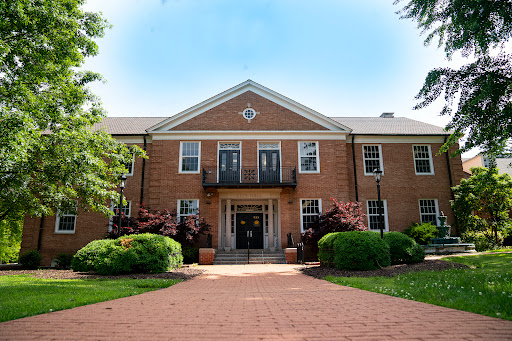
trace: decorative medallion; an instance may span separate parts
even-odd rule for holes
[[[245,225],[246,222],[245,221],[241,221],[240,223],[241,225]]]
[[[259,225],[260,223],[260,221],[259,220],[255,220],[254,223],[254,225]]]
[[[251,108],[251,103],[248,103],[246,108],[241,112],[238,113],[242,115],[243,115],[244,118],[248,120],[249,124],[253,118],[254,119],[257,114],[261,114],[259,112],[255,112],[257,111],[253,108]]]

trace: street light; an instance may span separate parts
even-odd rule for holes
[[[381,238],[383,238],[383,232],[384,228],[383,225],[382,204],[380,193],[380,183],[382,175],[382,171],[378,168],[373,170],[373,174],[376,182],[377,182],[378,202],[379,225],[379,227],[381,234]]]
[[[123,192],[126,185],[127,178],[125,174],[122,174],[120,178],[120,186],[119,184],[120,190],[120,200],[119,204],[118,221],[118,237],[122,236],[121,235],[122,214],[123,200]]]

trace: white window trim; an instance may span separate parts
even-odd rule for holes
[[[432,153],[430,144],[414,144],[413,146],[412,144],[413,159],[415,174],[416,175],[435,175],[434,168]],[[427,146],[428,148],[429,157],[430,169],[431,171],[428,173],[418,173],[416,169],[416,164],[415,162],[416,160],[414,148],[416,146]]]
[[[318,200],[319,206],[319,217],[323,212],[322,199],[320,198],[302,198],[300,199],[299,200],[300,219],[301,234],[302,233],[304,233],[303,218],[302,206],[302,202],[306,200]]]
[[[419,218],[420,225],[422,222],[422,217],[420,201],[423,200],[434,200],[435,204],[436,214],[436,222],[435,226],[437,226],[439,215],[440,211],[439,210],[438,199],[430,198],[422,198],[418,199]]]
[[[317,141],[298,141],[298,169],[299,173],[311,174],[320,173],[320,167],[319,146],[319,142]],[[301,144],[303,144],[304,143],[315,143],[316,149],[316,158],[317,170],[313,171],[302,171],[301,168]],[[310,156],[304,156],[307,157],[312,157]]]
[[[180,198],[182,199],[177,199],[177,208],[176,215],[176,219],[178,222],[181,216],[180,211],[180,202],[183,201],[187,200],[188,201],[196,201],[197,203],[197,213],[199,216],[199,207],[200,203],[199,199],[189,198]],[[185,215],[188,216],[190,215]]]
[[[201,141],[180,141],[179,160],[179,173],[182,174],[199,174],[201,171]],[[182,168],[182,159],[183,143],[198,143],[198,170],[196,171],[183,171]]]
[[[133,176],[134,170],[134,166],[135,156],[133,153],[132,155],[131,170],[132,171],[123,175],[129,176]]]
[[[216,166],[217,172],[217,183],[219,183],[220,163],[219,159],[221,148],[220,150],[220,145],[226,143],[239,143],[239,148],[237,149],[229,149],[232,150],[239,150],[240,152],[239,169],[240,177],[240,181],[242,181],[242,141],[226,141],[222,140],[224,141],[218,141],[217,146],[217,155],[216,159],[217,167]],[[224,150],[226,149],[221,149]],[[181,156],[180,159],[181,161]]]
[[[367,146],[377,146],[379,151],[379,158],[380,170],[382,171],[382,175],[384,175],[383,157],[382,154],[382,145],[380,144],[363,144],[362,146],[363,166],[364,175],[367,176],[373,176],[373,170],[371,173],[367,173],[366,170],[366,161],[364,148]]]
[[[114,214],[116,215],[111,216],[109,220],[109,224],[108,231],[111,232],[112,230],[112,225],[114,221],[114,219],[118,218],[118,214]],[[132,207],[132,202],[131,200],[127,200],[125,199],[128,205],[129,210],[128,215],[124,215],[128,217],[128,218],[131,217]],[[117,204],[118,206],[118,202],[116,203],[112,201],[111,203],[110,210],[115,213],[114,209]],[[117,220],[116,220],[117,222],[119,221]]]
[[[67,231],[59,230],[60,219],[61,217],[61,213],[62,212],[58,211],[56,216],[55,229],[55,234],[75,234],[76,228],[77,214],[71,215],[62,215],[65,216],[74,216],[75,219],[74,220],[73,230],[71,231]]]
[[[260,175],[259,169],[260,165],[260,150],[276,150],[274,149],[260,148],[260,144],[263,143],[278,143],[279,157],[280,167],[279,165],[280,171],[280,179],[282,182],[282,167],[283,169],[282,160],[281,141],[257,141],[257,165],[258,169],[257,173],[258,177],[258,184],[260,181],[259,177]]]
[[[384,230],[384,232],[389,232],[388,212],[387,207],[387,200],[385,199],[381,199],[383,204]],[[369,218],[370,214],[369,210],[369,206],[368,202],[371,201],[379,201],[376,199],[372,200],[368,200],[366,201],[367,213],[367,225],[369,230],[372,231],[379,231],[380,233],[380,229],[370,229],[370,223]]]

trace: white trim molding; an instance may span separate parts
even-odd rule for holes
[[[299,173],[311,174],[320,173],[320,167],[319,146],[319,142],[317,141],[298,141],[298,163]],[[316,170],[302,170],[302,165],[301,158],[315,158],[316,160]],[[303,149],[303,145],[307,143],[314,144],[315,148],[315,155],[302,155],[301,153]]]
[[[415,173],[417,175],[435,175],[432,155],[431,146],[430,144],[413,144],[412,146],[413,158]],[[418,169],[416,161],[428,161],[430,171],[428,172],[418,172]],[[426,152],[425,150],[419,151],[419,153],[425,153],[425,152],[429,155],[426,157],[418,157],[417,159],[417,154],[415,148],[416,147],[427,147],[427,148]]]
[[[182,174],[198,174],[200,173],[201,165],[201,141],[180,141],[179,160],[179,173]],[[182,163],[184,157],[192,158],[197,157],[198,160],[197,165],[197,170],[195,171],[186,171],[182,170],[183,165],[183,161]],[[183,156],[183,145],[187,143],[197,143],[198,145],[198,155],[187,155]]]

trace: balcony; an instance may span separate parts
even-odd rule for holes
[[[239,169],[221,169],[219,170],[215,167],[203,168],[203,176],[202,183],[204,188],[211,187],[225,187],[246,188],[255,187],[253,188],[270,187],[296,187],[297,183],[296,167],[242,167]]]

